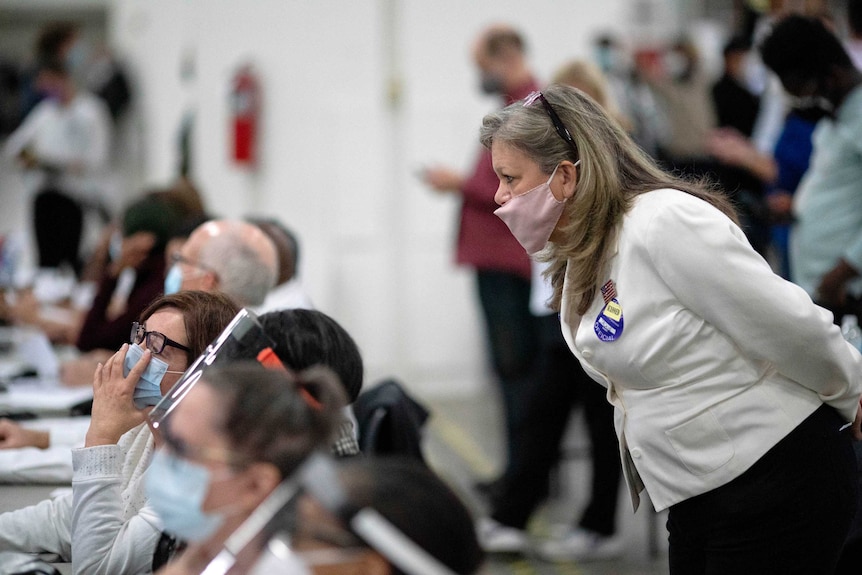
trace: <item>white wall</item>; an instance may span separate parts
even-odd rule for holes
[[[423,393],[477,391],[488,385],[484,341],[470,271],[456,268],[451,261],[458,207],[455,199],[434,195],[413,177],[417,167],[434,162],[468,169],[477,150],[476,135],[481,116],[497,103],[479,97],[469,51],[476,32],[489,22],[504,21],[518,25],[529,40],[531,60],[541,80],[571,56],[589,57],[589,42],[597,30],[611,29],[625,34],[645,27],[631,21],[626,0],[519,1],[273,0],[238,2],[231,0],[116,0],[109,31],[119,52],[131,65],[141,91],[147,179],[158,184],[174,174],[177,126],[185,106],[196,108],[195,175],[213,212],[224,216],[258,213],[275,214],[298,232],[303,244],[302,275],[318,306],[344,324],[362,346],[370,380],[393,374]],[[228,160],[228,91],[233,70],[245,61],[253,64],[263,83],[264,103],[260,166],[253,173],[238,168]],[[180,81],[181,61],[192,54],[197,74],[191,86]]]
[[[176,139],[180,119],[187,106],[196,109],[194,172],[211,212],[228,217],[252,213],[276,215],[298,232],[303,246],[302,278],[320,309],[338,319],[358,340],[367,362],[369,381],[394,374],[422,394],[482,391],[488,386],[484,341],[470,272],[452,264],[458,205],[454,198],[434,195],[413,176],[419,166],[439,162],[468,170],[477,150],[476,134],[482,115],[497,104],[476,94],[477,79],[469,56],[476,31],[492,21],[507,21],[520,27],[528,40],[531,61],[541,81],[569,57],[589,57],[589,43],[598,30],[654,37],[673,24],[664,16],[650,26],[636,20],[635,4],[665,5],[665,0],[532,0],[411,0],[184,0],[117,0],[109,3],[109,38],[130,67],[140,90],[139,119],[144,145],[146,183],[166,183],[176,171]],[[245,61],[254,65],[263,84],[264,104],[260,166],[253,173],[236,167],[228,159],[228,91],[233,70]],[[185,83],[179,78],[182,61],[195,61],[196,79]]]

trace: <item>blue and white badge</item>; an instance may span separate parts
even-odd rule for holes
[[[617,340],[623,332],[624,326],[623,312],[618,300],[615,298],[607,302],[594,323],[594,331],[600,340],[606,342],[611,342]]]

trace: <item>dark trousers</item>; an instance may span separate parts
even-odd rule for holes
[[[858,575],[862,570],[862,441],[855,441],[853,445],[856,456],[858,493],[860,498],[852,525],[844,544],[838,564],[835,570],[835,575]]]
[[[506,434],[507,470],[521,449],[517,446],[518,436],[515,430],[520,426],[525,412],[526,398],[530,396],[533,383],[532,371],[538,350],[536,330],[536,319],[529,311],[530,281],[514,274],[495,271],[477,271],[477,284],[479,297],[484,316],[493,368],[500,382]]]
[[[83,209],[77,201],[57,189],[50,188],[39,192],[34,199],[34,224],[38,253],[39,267],[58,267],[66,262],[76,273],[80,272],[81,264],[79,253],[83,227]]]
[[[835,575],[857,575],[862,572],[862,442],[854,442],[854,448],[857,460],[857,477],[858,489],[857,512],[843,549],[835,571]],[[841,307],[828,306],[820,303],[834,314],[834,323],[840,326],[844,315],[855,315],[862,326],[862,299],[848,295],[845,305]]]
[[[515,459],[499,493],[492,502],[492,517],[503,524],[523,529],[534,511],[547,496],[550,473],[559,461],[561,444],[574,406],[582,405],[590,441],[590,457],[592,468],[589,499],[579,521],[580,526],[605,535],[614,534],[621,471],[618,442],[613,423],[613,406],[606,400],[606,390],[587,375],[565,343],[557,314],[539,317],[541,350],[536,372],[534,392],[529,399],[523,424],[518,430],[521,453]]]
[[[726,485],[672,506],[668,516],[670,574],[675,575],[735,575],[794,574],[805,575],[832,574],[856,508],[856,464],[849,434],[837,431],[842,424],[841,417],[830,407],[823,405],[743,474]]]

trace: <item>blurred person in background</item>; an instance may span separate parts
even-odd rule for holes
[[[489,518],[478,521],[478,534],[484,549],[489,552],[526,552],[529,547],[526,529],[529,519],[548,495],[552,469],[559,465],[564,438],[574,406],[582,406],[589,442],[591,477],[587,502],[575,527],[566,528],[558,537],[539,545],[538,552],[545,558],[556,560],[581,560],[606,559],[622,555],[625,543],[616,532],[616,519],[621,470],[618,456],[619,446],[613,426],[613,406],[606,401],[606,390],[589,377],[568,349],[560,329],[557,314],[547,305],[553,293],[543,276],[548,265],[533,260],[531,308],[539,324],[540,356],[535,374],[536,384],[534,391],[526,400],[524,424],[518,430],[523,453],[515,459],[519,466],[510,473],[511,478],[500,492],[492,497]],[[617,111],[601,71],[586,60],[573,60],[559,69],[552,82],[573,86],[591,97],[623,126],[630,127],[629,122]]]
[[[481,150],[471,173],[466,174],[441,166],[426,168],[422,175],[424,182],[438,192],[457,195],[461,201],[460,222],[457,243],[456,263],[474,268],[478,298],[482,309],[491,363],[500,386],[505,430],[505,462],[502,474],[496,480],[479,483],[479,487],[489,493],[499,489],[519,451],[517,429],[523,418],[524,399],[530,391],[532,369],[537,356],[536,322],[529,309],[531,267],[529,257],[500,220],[493,215],[495,205],[493,199],[497,184],[488,150]],[[538,86],[526,60],[526,46],[522,35],[508,25],[494,25],[482,31],[475,42],[473,56],[481,81],[481,88],[484,93],[499,96],[506,105],[523,97]]]
[[[82,235],[84,231],[85,209],[100,202],[104,192],[104,176],[108,163],[111,131],[110,118],[103,102],[91,94],[78,89],[65,63],[57,58],[40,62],[36,85],[45,98],[34,108],[5,144],[4,155],[15,160],[25,172],[27,187],[34,196],[33,219],[40,268],[57,268],[64,264],[79,274],[82,264]]]
[[[99,348],[116,348],[128,337],[127,327],[154,298],[162,293],[165,275],[165,247],[174,230],[181,223],[182,215],[174,206],[157,193],[150,193],[133,202],[124,212],[120,234],[113,237],[109,255],[110,260],[101,279],[93,304],[84,320],[77,341],[78,350],[84,352]],[[119,286],[123,274],[128,274],[127,285]]]
[[[707,174],[718,179],[721,185],[734,199],[743,229],[752,245],[762,256],[767,257],[770,243],[770,220],[765,195],[765,180],[772,180],[774,168],[770,162],[768,166],[770,172],[767,178],[757,172],[758,166],[750,166],[752,162],[760,161],[762,154],[757,153],[750,141],[760,110],[760,98],[748,88],[747,74],[750,50],[750,43],[745,37],[735,36],[726,42],[722,50],[723,64],[723,73],[719,80],[712,85],[712,100],[717,116],[716,129],[707,136],[706,147],[711,159],[703,162],[694,173],[698,175]]]
[[[84,385],[91,381],[93,370],[97,363],[106,361],[128,336],[128,326],[163,290],[165,275],[165,246],[182,217],[175,204],[168,201],[165,190],[152,190],[130,204],[125,210],[119,227],[106,234],[90,262],[89,273],[95,274],[96,293],[89,308],[80,314],[80,320],[74,325],[75,345],[81,353],[80,357],[63,362],[61,366],[61,381],[67,385]]]
[[[791,278],[819,303],[834,313],[835,323],[842,323],[845,316],[862,316],[862,199],[859,192],[862,179],[862,148],[859,136],[862,131],[862,73],[855,66],[840,41],[820,19],[791,15],[781,20],[761,45],[762,60],[780,79],[785,89],[801,107],[822,109],[827,113],[814,129],[810,167],[803,177],[793,198],[794,221],[791,238]],[[862,443],[856,442],[858,505],[856,516],[839,564],[838,573],[856,573],[862,564]]]
[[[759,96],[751,91],[747,85],[746,70],[747,57],[751,49],[751,44],[749,40],[740,36],[735,36],[726,42],[722,50],[723,62],[723,72],[719,80],[712,85],[712,97],[717,117],[717,126],[733,129],[748,138],[751,137],[760,107],[760,101]]]
[[[275,218],[249,217],[248,221],[258,226],[272,241],[278,253],[279,274],[275,286],[268,293],[263,303],[254,310],[258,314],[284,309],[300,308],[305,309],[313,309],[313,305],[298,276],[299,264],[299,243],[294,233]]]
[[[791,246],[792,279],[822,305],[832,311],[838,320],[846,313],[859,313],[862,288],[859,272],[862,268],[862,197],[857,193],[862,171],[857,135],[862,124],[862,74],[856,69],[839,40],[819,19],[799,16],[789,16],[779,22],[761,46],[762,59],[778,76],[787,91],[801,106],[823,108],[827,113],[814,130],[811,163],[792,202],[795,221]]]
[[[208,291],[219,291],[234,299],[241,306],[258,306],[263,303],[267,294],[275,285],[278,275],[278,254],[274,243],[260,228],[248,222],[237,220],[222,219],[206,221],[194,230],[177,253],[171,254],[172,264],[165,279],[164,288],[166,294],[189,289]]]
[[[633,65],[636,59],[617,37],[609,33],[602,33],[593,41],[593,60],[607,79],[609,100],[619,106],[619,114],[617,118],[630,133],[635,141],[649,154],[654,157],[658,155],[659,146],[667,131],[667,121],[654,94]]]
[[[639,74],[655,93],[668,121],[668,133],[660,145],[658,156],[669,168],[690,174],[697,174],[707,156],[706,139],[716,125],[716,115],[710,91],[711,85],[697,47],[690,38],[682,37],[673,43],[662,53],[661,58],[643,62]]]

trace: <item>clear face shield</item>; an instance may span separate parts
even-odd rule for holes
[[[413,541],[375,509],[368,507],[357,509],[351,505],[339,479],[335,463],[329,456],[317,455],[309,459],[295,476],[303,491],[314,498],[328,511],[350,528],[340,538],[331,533],[317,539],[329,541],[334,547],[307,551],[296,551],[291,548],[291,534],[269,531],[269,538],[261,556],[261,562],[269,567],[280,565],[279,572],[300,573],[296,566],[303,565],[307,574],[312,567],[338,564],[351,561],[365,546],[373,549],[402,571],[410,575],[455,575],[454,572]],[[295,529],[308,530],[309,526],[297,525],[300,519],[294,516],[291,520]]]
[[[256,360],[267,368],[286,369],[273,351],[275,344],[264,331],[255,314],[247,309],[242,309],[215,340],[207,348],[186,370],[183,375],[165,396],[156,404],[147,417],[149,425],[156,433],[163,422],[196,384],[211,366],[220,365],[239,360]]]
[[[202,572],[202,575],[225,575],[240,559],[244,563],[251,554],[257,559],[249,572],[253,574],[275,572],[294,574],[309,574],[314,567],[340,564],[354,560],[366,547],[373,549],[402,571],[410,575],[455,575],[455,573],[418,545],[378,512],[370,507],[357,509],[350,504],[339,479],[335,461],[328,454],[316,453],[309,457],[291,477],[284,480],[247,520],[228,537],[221,550]],[[330,547],[299,552],[292,548],[292,537],[298,531],[313,530],[313,526],[299,525],[296,503],[298,493],[306,493],[315,499],[328,511],[350,528],[338,534],[326,529],[325,537],[314,537],[330,543]]]

